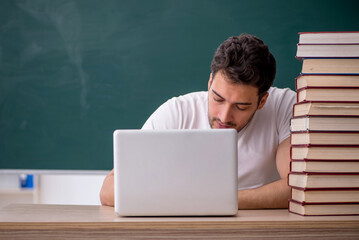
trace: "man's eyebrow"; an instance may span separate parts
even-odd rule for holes
[[[240,105],[252,105],[252,103],[250,102],[236,102],[233,104]],[[215,91],[216,90],[211,89],[214,94],[216,95],[220,98],[224,100],[226,99],[220,95],[220,94]]]
[[[219,97],[224,100],[224,97],[223,97],[214,90],[212,88],[212,92]]]

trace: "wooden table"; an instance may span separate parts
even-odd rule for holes
[[[265,238],[280,239],[359,239],[359,216],[315,217],[304,217],[289,213],[286,209],[274,210],[240,210],[236,217],[119,217],[115,215],[113,208],[101,206],[61,205],[21,204],[11,204],[0,210],[0,239],[122,239],[229,239],[261,239]]]

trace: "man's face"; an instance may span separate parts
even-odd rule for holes
[[[208,86],[208,114],[210,126],[214,129],[223,128],[234,128],[238,132],[246,126],[255,114],[256,110],[260,110],[264,105],[268,96],[268,92],[258,103],[258,88],[252,86],[240,84],[234,84],[228,81],[226,75],[220,70],[213,79],[211,74]]]

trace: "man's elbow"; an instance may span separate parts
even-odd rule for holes
[[[102,188],[100,192],[100,201],[102,205],[107,206],[114,206],[113,200],[112,198],[112,202],[109,195],[109,194]]]
[[[103,185],[100,191],[100,201],[102,205],[110,206],[114,206],[114,181],[113,170],[105,179],[103,183]]]

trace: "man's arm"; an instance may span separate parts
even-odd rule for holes
[[[104,180],[100,193],[100,200],[102,205],[113,206],[114,206],[114,170],[112,170],[106,177]]]
[[[280,180],[276,181],[255,189],[243,190],[238,191],[238,205],[239,209],[252,209],[275,208],[288,208],[288,200],[291,196],[291,192],[290,188],[287,184],[287,177],[290,170],[290,137],[281,142],[278,147],[276,155],[276,163],[277,169],[281,178]]]

